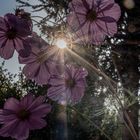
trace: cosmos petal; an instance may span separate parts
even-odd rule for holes
[[[32,115],[38,117],[38,118],[45,117],[51,110],[51,105],[47,104],[43,104],[41,105],[36,108],[35,108],[31,111]]]
[[[32,103],[32,105],[31,103],[29,107],[28,105],[28,110],[30,110],[30,111],[36,108],[41,105],[45,102],[45,97],[43,96],[38,96]]]
[[[38,74],[34,79],[36,82],[37,83],[41,85],[43,85],[47,84],[50,77],[50,73],[49,73],[47,68],[45,67],[48,67],[44,64],[43,64],[39,66],[41,67],[40,68]]]
[[[4,109],[11,110],[16,112],[19,108],[19,101],[17,99],[13,98],[8,98],[10,99],[7,99],[4,105]]]
[[[72,89],[71,95],[71,99],[73,103],[76,103],[81,100],[81,99],[84,95],[84,89],[82,88],[76,87]]]
[[[77,0],[73,0],[69,5],[69,7],[72,11],[76,13],[80,13],[85,15],[85,14],[87,10],[83,5],[83,2],[81,0],[75,1]]]
[[[12,137],[17,139],[18,140],[24,140],[28,138],[29,134],[29,125],[27,121],[20,121],[13,131],[11,135],[12,135]]]
[[[13,41],[11,40],[6,40],[8,41],[4,44],[6,45],[1,48],[0,49],[0,56],[5,59],[9,59],[13,56],[15,48],[14,49]]]
[[[23,44],[22,39],[16,38],[15,40],[14,38],[15,48],[17,51],[17,52],[21,50],[21,49],[25,49],[24,48]]]
[[[31,105],[35,98],[33,95],[34,94],[28,93],[30,94],[25,95],[22,99],[20,103],[22,106],[26,108]]]
[[[61,99],[61,95],[62,97],[64,93],[65,95],[65,87],[63,84],[62,86],[50,87],[47,92],[47,94],[48,98],[49,98],[55,101],[59,101]]]
[[[0,17],[0,31],[5,31],[3,32],[7,31],[7,27],[5,22],[4,17]]]
[[[72,31],[76,31],[80,29],[84,24],[86,20],[86,19],[85,15],[78,14],[78,13],[73,12],[69,14],[67,18],[67,22],[69,26],[69,27]]]
[[[114,18],[115,21],[118,21],[121,15],[121,11],[119,5],[115,3],[114,3],[113,7],[109,9],[104,10],[102,13],[104,14],[102,15],[103,14],[99,14],[99,17],[106,16],[110,16],[108,17]]]
[[[107,35],[113,36],[116,32],[117,34],[117,26],[116,22],[108,23],[100,20],[97,22],[97,26]],[[110,29],[110,27],[111,27],[111,28]]]
[[[15,119],[11,121],[6,123],[7,124],[4,124],[0,130],[0,135],[4,137],[10,137],[8,136],[14,137],[12,133],[16,132],[15,131],[15,129],[17,125],[19,122],[17,119]],[[12,135],[11,136],[11,134],[12,134]]]
[[[64,79],[61,77],[57,77],[53,76],[53,78],[52,76],[49,82],[49,84],[55,86],[64,85],[65,83]]]
[[[28,119],[29,128],[32,130],[37,129],[41,129],[47,125],[46,121],[42,119],[38,119],[37,117],[31,116],[29,120]]]
[[[37,63],[34,63],[33,61],[33,63],[25,65],[23,69],[23,72],[27,78],[31,79],[35,79],[33,78],[38,74],[40,67],[41,66]]]
[[[9,27],[13,27],[17,26],[17,22],[16,18],[17,18],[14,14],[8,13],[4,16],[4,18],[6,22]]]
[[[0,36],[0,48],[4,47],[7,41],[8,40],[4,37],[6,36],[2,36],[1,38]]]
[[[28,64],[32,63],[36,61],[36,57],[33,53],[29,53],[31,54],[27,57],[18,56],[20,57],[18,57],[20,65],[21,64]]]

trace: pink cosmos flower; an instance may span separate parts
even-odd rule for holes
[[[70,13],[67,18],[67,21],[69,25],[72,30],[76,35],[76,42],[85,42],[89,44],[91,44],[100,45],[104,40],[106,35],[111,36],[113,36],[116,32],[117,34],[117,21],[119,20],[121,13],[121,11],[119,5],[114,2],[114,0],[71,0],[73,1],[69,4],[70,12]]]
[[[51,47],[48,45],[45,46],[45,44],[44,40],[40,41],[36,38],[38,40],[36,40],[33,38],[31,38],[29,42],[30,42],[31,47],[31,51],[28,57],[22,57],[22,55],[21,54],[25,52],[21,52],[20,56],[19,57],[19,63],[24,64],[26,64],[23,69],[23,72],[27,78],[32,80],[36,82],[39,85],[43,85],[47,84],[51,74],[52,73],[55,71],[55,64],[52,59],[53,59],[53,56],[57,50],[53,47]]]
[[[74,104],[81,100],[84,94],[86,83],[85,78],[88,74],[88,72],[83,68],[77,68],[71,65],[66,65],[63,75],[58,75],[52,76],[49,82],[49,83],[51,86],[48,90],[47,96],[51,99],[58,102],[58,103],[63,104]]]
[[[25,40],[24,40],[27,36],[31,34],[31,27],[30,27],[28,22],[24,19],[18,17],[12,14],[7,14],[3,17],[0,17],[0,56],[5,59],[8,59],[12,57],[15,49],[18,51],[22,49],[24,49]]]
[[[24,140],[28,138],[29,134],[29,130],[40,129],[46,126],[46,121],[43,119],[42,118],[46,116],[51,110],[51,106],[48,104],[44,103],[45,99],[43,96],[40,96],[36,98],[31,94],[28,94],[21,99],[21,101],[19,101],[16,99],[15,98],[11,98],[7,99],[4,105],[4,108],[0,110],[0,122],[2,125],[1,129],[0,130],[0,135],[4,137],[9,137],[9,136],[18,140]]]

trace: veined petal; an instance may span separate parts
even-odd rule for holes
[[[0,49],[0,56],[5,59],[9,59],[13,56],[15,48],[14,49],[13,41],[11,40],[7,40],[5,44],[6,45],[1,48]]]
[[[98,28],[100,28],[104,33],[104,34],[112,36],[116,33],[117,33],[117,23],[115,22],[110,23],[102,21],[103,20],[98,20],[96,24],[97,24]]]
[[[104,35],[102,30],[98,27],[96,23],[93,23],[90,28],[91,34],[89,40],[89,42],[90,40],[92,44],[99,45],[103,43],[105,38],[105,35]]]
[[[10,136],[17,139],[18,140],[24,140],[28,138],[29,134],[29,125],[27,121],[21,121],[17,124],[19,125],[15,125],[17,126],[14,128],[12,133],[10,133]]]
[[[76,87],[72,89],[71,96],[71,100],[73,104],[74,102],[74,104],[81,100],[82,96],[83,98],[84,92],[84,88],[78,87]]]
[[[60,86],[65,84],[65,79],[64,81],[63,77],[59,76],[55,76],[51,77],[51,79],[49,80],[49,84],[55,86]]]
[[[59,101],[61,99],[61,95],[62,97],[64,93],[65,95],[65,89],[66,89],[65,85],[61,85],[63,86],[50,87],[47,92],[47,96],[51,99],[55,101]]]
[[[0,31],[5,31],[3,32],[7,31],[7,27],[5,22],[4,17],[0,17]]]
[[[11,136],[12,138],[13,134],[12,137],[10,134],[14,132],[16,127],[19,122],[16,118],[15,120],[13,120],[3,125],[1,129],[0,130],[0,135],[4,137],[8,137]]]
[[[32,115],[37,117],[40,118],[45,117],[51,110],[51,105],[45,103],[41,105],[36,108],[34,108],[31,112]]]
[[[7,41],[7,38],[5,36],[1,36],[3,37],[0,37],[0,48],[4,47]]]
[[[23,71],[23,72],[27,78],[31,79],[35,79],[33,78],[38,74],[40,67],[39,63],[30,63],[32,64],[28,64],[24,66]]]
[[[108,7],[108,9],[110,9],[111,4],[114,4],[115,2],[114,0],[99,0],[100,1],[98,5],[100,10],[102,9],[107,9],[107,7]],[[108,6],[109,6],[109,7]]]
[[[36,61],[36,57],[33,53],[29,53],[31,54],[27,57],[23,57],[19,56],[18,59],[19,57],[19,63],[23,64],[27,64],[34,63]]]
[[[86,15],[87,9],[84,7],[83,2],[79,3],[77,3],[73,1],[69,4],[69,8],[70,8],[72,12],[79,13],[85,15]],[[80,1],[81,1],[82,0],[80,0]]]
[[[33,95],[34,94],[28,93],[30,94],[25,95],[20,102],[20,105],[24,107],[25,108],[27,108],[31,105],[35,98]]]
[[[17,22],[16,18],[17,18],[14,14],[8,13],[4,16],[4,18],[9,27],[16,27],[17,26]]]
[[[34,78],[35,82],[39,84],[39,85],[43,85],[47,84],[49,79],[50,79],[50,75],[49,71],[48,66],[45,65],[45,61],[43,64],[40,64],[40,68],[37,76],[35,77]]]
[[[29,107],[28,105],[28,110],[32,111],[34,109],[43,104],[45,100],[45,97],[43,96],[38,96],[32,103],[32,105],[31,103]]]
[[[41,129],[47,125],[46,121],[42,119],[40,119],[37,117],[31,116],[29,120],[28,121],[29,126],[30,130],[39,129]]]
[[[101,11],[98,15],[98,17],[104,17],[108,16],[109,17],[114,18],[115,21],[118,21],[121,15],[121,10],[118,4],[114,3],[112,7],[113,8],[105,9],[102,13]]]
[[[15,48],[17,51],[17,52],[21,50],[21,49],[25,49],[24,48],[23,44],[22,39],[18,38],[15,38],[14,41]]]
[[[13,98],[8,98],[10,99],[7,99],[4,105],[4,109],[11,110],[15,112],[17,112],[18,111],[20,106],[19,105],[19,101],[17,99]]]
[[[78,13],[73,12],[69,14],[67,18],[67,21],[68,25],[72,31],[76,31],[80,29],[84,24],[86,20],[86,16]]]

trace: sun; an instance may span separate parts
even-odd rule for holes
[[[57,47],[63,49],[68,47],[67,44],[67,42],[63,39],[57,39],[55,44],[56,44]]]

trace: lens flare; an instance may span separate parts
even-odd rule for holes
[[[57,39],[56,43],[55,43],[57,47],[61,48],[62,49],[69,47],[67,46],[67,42],[63,39]]]

